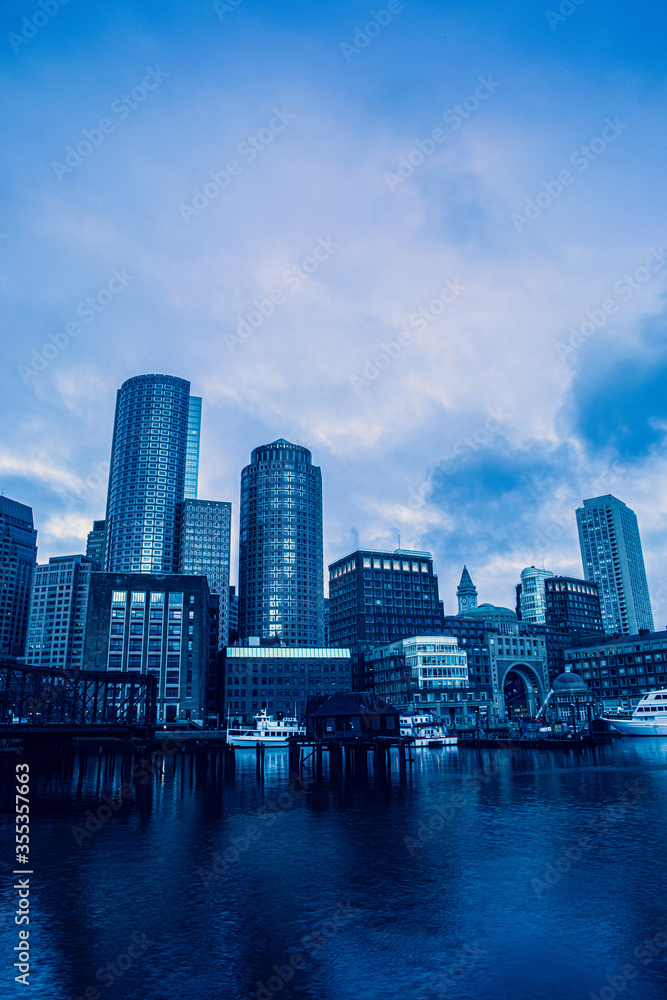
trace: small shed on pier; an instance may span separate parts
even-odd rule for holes
[[[400,732],[399,720],[400,714],[398,710],[373,693],[358,693],[336,692],[318,705],[309,703],[307,714],[307,730],[309,735],[320,738],[365,737],[375,738],[381,736],[398,737]]]

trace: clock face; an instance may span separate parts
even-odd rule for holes
[[[463,607],[467,607],[468,603],[468,598],[466,597],[462,597],[461,600],[461,606]]]

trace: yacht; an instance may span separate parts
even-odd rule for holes
[[[306,727],[299,725],[297,718],[292,717],[275,720],[264,710],[254,717],[255,727],[227,728],[226,742],[236,747],[249,746],[256,746],[259,742],[268,746],[287,746],[289,737],[299,735],[306,735]]]
[[[458,742],[458,735],[450,733],[443,725],[438,724],[430,714],[407,713],[400,716],[400,735],[404,737],[412,737],[414,747],[456,746]]]
[[[620,733],[627,736],[667,736],[667,688],[647,693],[642,697],[631,717],[623,718],[609,714],[602,717],[606,722]]]

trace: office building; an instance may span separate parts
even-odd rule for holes
[[[653,631],[654,626],[640,537],[636,515],[627,505],[611,494],[584,500],[584,505],[576,511],[584,576],[587,581],[593,581],[598,584],[602,619],[606,633],[636,634],[642,629]]]
[[[639,634],[591,637],[579,640],[564,652],[566,667],[579,674],[588,685],[594,696],[599,710],[606,711],[619,707],[634,709],[645,692],[667,687],[667,631],[651,632],[642,630]]]
[[[546,603],[545,598],[545,580],[555,576],[553,572],[532,566],[521,571],[521,581],[516,588],[516,606],[517,616],[524,622],[545,624]]]
[[[62,669],[82,670],[89,589],[91,573],[101,570],[100,564],[83,555],[51,557],[48,564],[36,566],[33,576],[25,655],[26,664]]]
[[[229,573],[231,518],[231,503],[191,499],[184,499],[182,511],[180,569],[182,575],[205,575],[211,592],[220,597],[218,648],[227,645],[229,630]]]
[[[0,499],[0,656],[19,657],[24,654],[29,609],[32,578],[37,556],[37,532],[34,528],[32,508],[2,495]]]
[[[198,433],[189,439],[190,419],[190,383],[183,379],[166,375],[140,375],[126,381],[117,393],[107,504],[105,570],[109,572],[160,574],[178,572],[180,552],[180,520],[185,488],[186,459],[190,439],[190,486],[194,475],[193,453],[198,444]],[[201,400],[196,399],[192,407],[197,410]]]
[[[216,711],[220,695],[217,665],[218,637],[218,597],[210,594],[206,578],[202,576],[91,573],[84,653],[84,666],[90,670],[135,671],[154,676],[158,682],[157,701],[157,721],[203,720],[210,709]]]
[[[201,397],[189,396],[185,468],[184,499],[196,499],[198,494],[198,480],[202,401]]]
[[[235,585],[229,586],[229,606],[228,610],[229,620],[229,637],[228,641],[231,646],[238,641],[238,596]]]
[[[601,611],[598,587],[596,582],[561,576],[555,576],[545,581],[545,624],[563,632],[584,634],[604,633]]]
[[[251,463],[242,471],[241,490],[239,561],[239,639],[279,637],[290,644],[309,647],[323,645],[323,559],[322,536],[322,489],[320,468],[312,465],[311,453],[305,448],[281,439],[252,450]]]
[[[86,557],[100,564],[100,570],[104,565],[105,541],[105,520],[95,520],[93,523],[93,529],[87,534]]]
[[[304,647],[281,645],[253,640],[253,642],[227,647],[224,653],[224,716],[249,722],[255,714],[265,708],[269,714],[296,715],[299,719],[305,716],[308,698],[327,697],[337,691],[349,691],[352,685],[350,650],[321,647]]]

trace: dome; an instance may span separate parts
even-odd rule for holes
[[[578,674],[574,673],[569,668],[554,680],[552,687],[555,694],[569,694],[573,695],[580,694],[588,694],[588,685]]]

